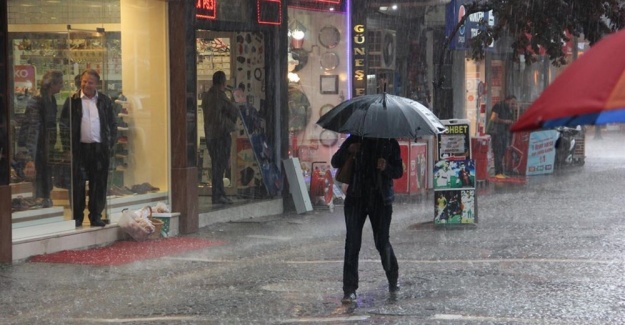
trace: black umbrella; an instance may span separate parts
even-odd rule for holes
[[[426,107],[415,101],[407,98],[384,94],[366,95],[353,98],[338,105],[319,118],[317,124],[324,128],[341,133],[347,133],[369,138],[415,138],[419,136],[434,135],[445,132],[445,128],[437,117]]]

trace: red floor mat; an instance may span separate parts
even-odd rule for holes
[[[225,242],[189,237],[172,237],[157,240],[140,242],[132,241],[119,241],[105,247],[101,247],[83,250],[68,250],[55,253],[34,256],[29,260],[33,262],[77,264],[94,265],[119,265],[147,259],[159,258],[160,257],[213,246],[220,246]]]

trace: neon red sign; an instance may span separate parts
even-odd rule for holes
[[[257,22],[260,24],[281,25],[282,21],[282,0],[257,0]]]
[[[195,4],[196,12],[196,16],[197,18],[208,19],[215,19],[216,17],[217,5],[217,0],[196,0],[196,6]]]

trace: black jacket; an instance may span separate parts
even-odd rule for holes
[[[72,155],[76,158],[79,152],[81,134],[82,106],[82,101],[80,97],[80,90],[65,101],[61,114],[59,125],[63,147],[63,151],[70,151],[70,134],[71,136],[71,143]],[[117,119],[112,100],[105,94],[98,92],[98,96],[96,105],[98,110],[101,134],[100,135],[102,147],[105,151],[102,154],[102,158],[108,159],[117,140]]]
[[[338,168],[342,166],[349,157],[348,148],[351,143],[361,143],[361,148],[355,159],[354,169],[354,174],[348,187],[346,195],[354,197],[365,197],[368,195],[379,196],[383,200],[385,204],[390,204],[394,201],[394,197],[393,179],[400,178],[403,174],[403,166],[398,142],[394,139],[364,138],[352,135],[345,141],[331,159],[331,163],[333,167]],[[384,158],[387,162],[387,168],[383,171],[379,171],[376,167],[378,158]]]

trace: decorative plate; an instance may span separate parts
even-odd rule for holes
[[[337,46],[340,40],[341,36],[339,31],[336,27],[332,26],[325,26],[320,30],[319,35],[319,41],[321,45],[329,49],[331,49]]]
[[[334,52],[326,52],[321,56],[320,63],[322,68],[326,71],[330,71],[335,69],[339,64],[339,56]]]
[[[298,89],[293,87],[289,87],[288,97],[289,117],[289,131],[293,131],[297,132],[305,129],[312,114],[310,107],[310,103],[305,93]]]

